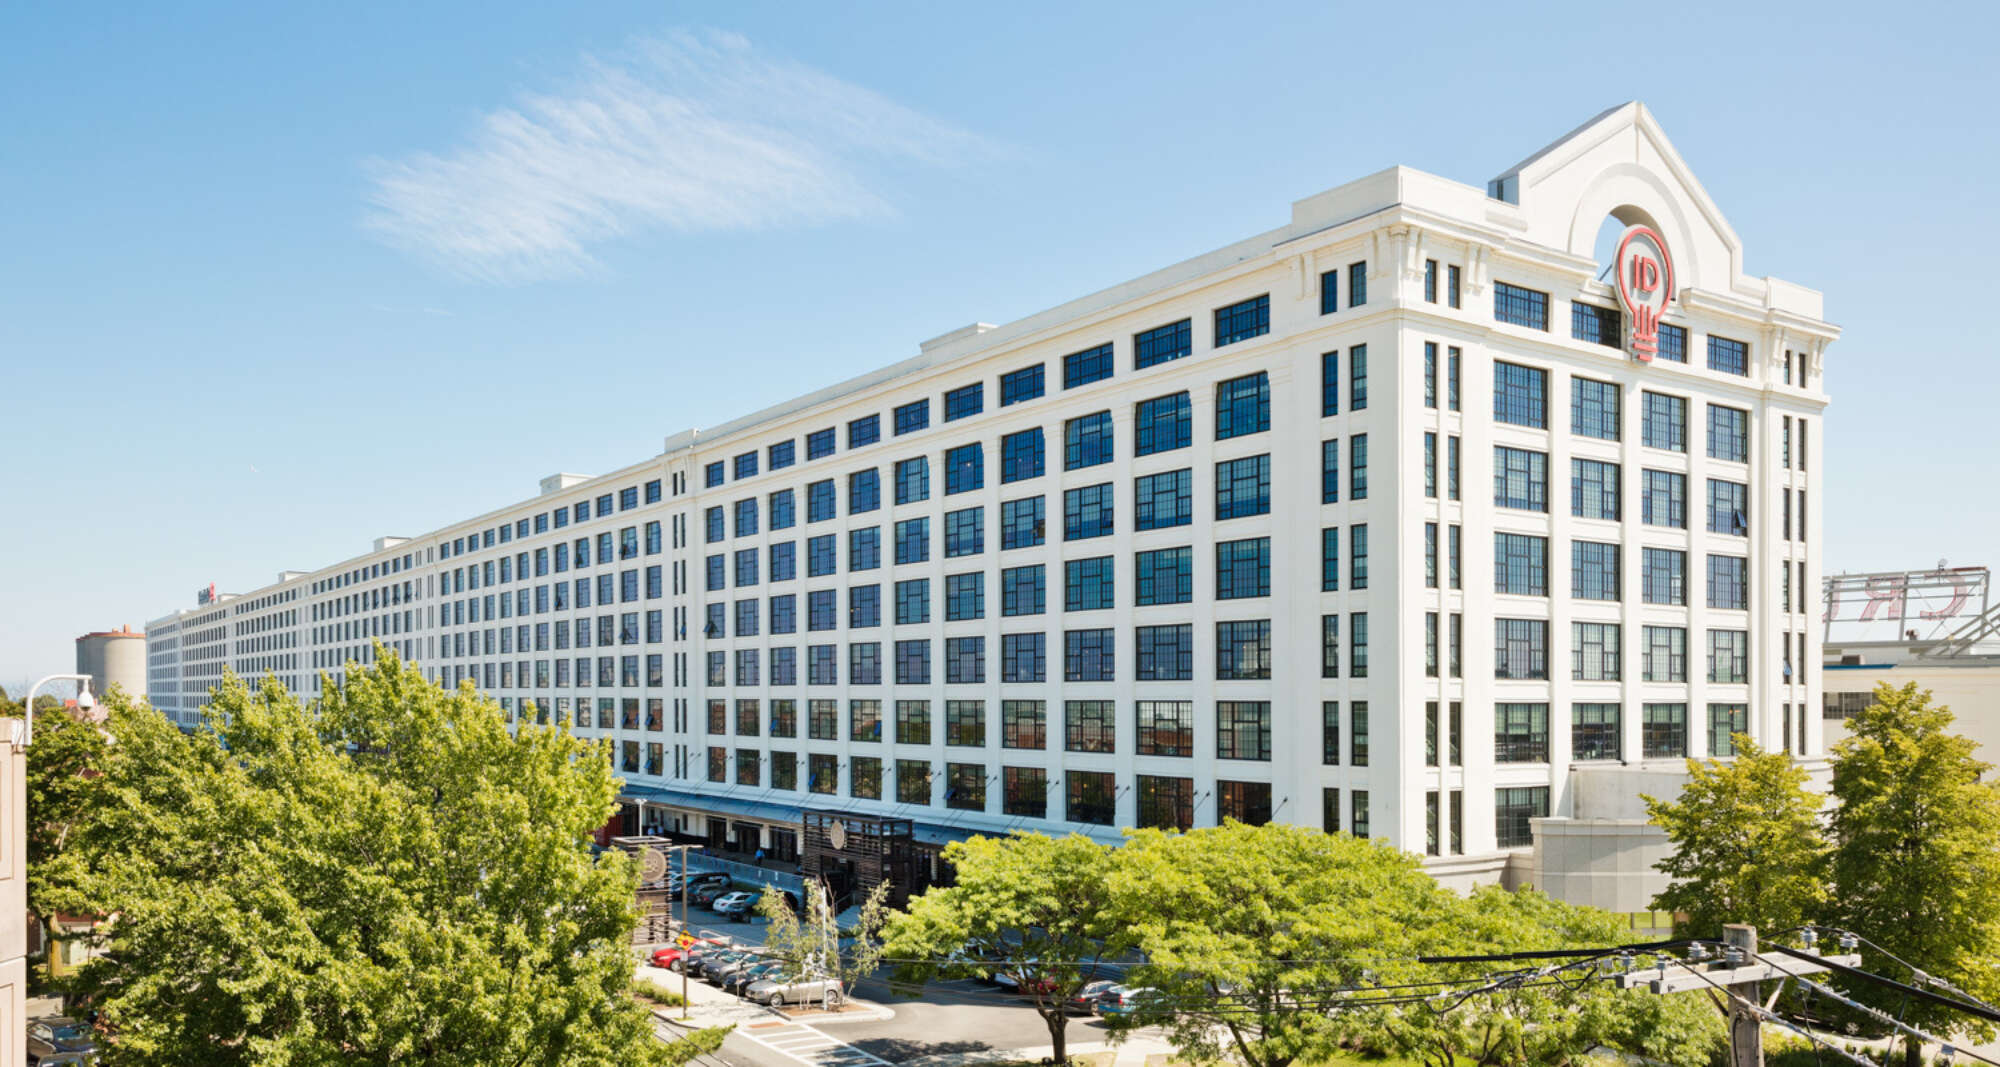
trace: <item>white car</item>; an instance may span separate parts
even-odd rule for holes
[[[743,992],[746,999],[780,1009],[788,1004],[803,1005],[817,1004],[829,1010],[837,1009],[843,998],[840,982],[832,978],[799,976],[780,979],[765,979],[753,983]]]
[[[759,894],[738,891],[729,893],[716,899],[710,906],[712,911],[719,915],[728,916],[740,915],[746,917],[750,915],[759,899]]]

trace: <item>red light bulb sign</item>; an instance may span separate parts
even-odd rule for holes
[[[1657,355],[1660,318],[1674,291],[1673,265],[1663,238],[1649,226],[1635,225],[1627,228],[1618,244],[1615,265],[1617,292],[1629,316],[1630,326],[1628,347],[1631,354],[1641,362],[1649,362]]]

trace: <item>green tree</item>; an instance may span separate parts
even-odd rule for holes
[[[1553,959],[1514,963],[1486,960],[1430,965],[1419,972],[1419,981],[1454,984],[1418,990],[1429,996],[1425,1001],[1358,1013],[1338,1020],[1356,1044],[1373,1051],[1411,1056],[1430,1067],[1454,1067],[1461,1064],[1562,1067],[1593,1062],[1590,1051],[1602,1045],[1680,1067],[1704,1067],[1721,1038],[1720,1018],[1701,995],[1656,996],[1646,991],[1623,991],[1599,977],[1591,961],[1545,976],[1534,972],[1566,961]],[[1530,888],[1513,892],[1490,884],[1456,899],[1431,931],[1441,944],[1438,955],[1461,956],[1608,947],[1629,940],[1614,916],[1601,910],[1565,904]],[[1501,974],[1514,974],[1519,981],[1494,981]]]
[[[1878,684],[1872,705],[1848,721],[1849,736],[1833,748],[1832,878],[1836,888],[1834,917],[1882,948],[1863,945],[1863,969],[1894,976],[1909,976],[1888,954],[1987,1000],[2000,992],[2000,786],[1981,778],[1992,766],[1973,758],[1974,742],[1951,731],[1953,714],[1913,683],[1900,688]],[[1993,1029],[1949,1008],[1901,998],[1869,983],[1854,983],[1847,992],[1932,1033],[1971,1033],[1989,1039]],[[1906,1041],[1906,1064],[1920,1063],[1920,1045]]]
[[[783,961],[792,973],[836,978],[844,993],[851,995],[854,985],[877,970],[884,952],[884,930],[891,916],[886,902],[891,885],[882,881],[862,899],[854,926],[842,930],[824,887],[810,883],[804,888],[804,916],[794,911],[782,890],[767,885],[756,907],[768,919],[764,952]]]
[[[99,725],[83,717],[60,712],[37,715],[33,742],[27,750],[26,781],[29,817],[27,827],[29,909],[47,925],[58,912],[50,905],[61,895],[55,888],[74,881],[78,857],[66,851],[71,832],[92,818],[103,793],[96,782],[108,750],[108,736]],[[123,701],[122,693],[107,693],[105,699]]]
[[[604,751],[559,729],[527,727],[511,735],[497,706],[468,687],[446,693],[379,644],[375,666],[351,665],[345,683],[308,708],[272,680],[253,690],[231,675],[215,691],[205,730],[186,735],[150,708],[112,701],[96,816],[73,829],[69,850],[81,859],[58,908],[112,914],[107,953],[84,969],[104,1023],[117,1034],[113,1062],[155,1065],[423,1063],[499,1067],[503,1065],[679,1062],[715,1041],[713,1034],[668,1046],[655,1039],[648,1014],[628,996],[636,871],[622,852],[592,857],[586,839],[612,812],[617,784]]]
[[[1817,915],[1827,896],[1824,859],[1827,849],[1819,818],[1822,797],[1807,787],[1808,773],[1786,753],[1762,750],[1745,734],[1734,737],[1737,755],[1733,760],[1686,761],[1690,781],[1673,801],[1643,795],[1652,822],[1664,831],[1675,851],[1655,867],[1673,880],[1651,905],[1686,917],[1675,922],[1677,935],[1717,939],[1725,923],[1749,923],[1769,935],[1797,927]]]
[[[1093,978],[1106,951],[1118,952],[1117,929],[1108,919],[1110,850],[1078,834],[1055,839],[1041,834],[1019,833],[1005,837],[978,837],[946,846],[943,858],[957,870],[954,886],[930,889],[890,921],[885,955],[898,961],[897,983],[919,985],[936,977],[961,977],[976,968],[989,967],[1018,981],[1048,1031],[1056,1063],[1066,1062],[1067,1003]],[[967,947],[996,956],[994,963],[968,956]]]
[[[1179,833],[1131,830],[1108,879],[1111,919],[1133,939],[1146,958],[1126,981],[1156,990],[1122,1025],[1162,1025],[1184,1057],[1199,1063],[1233,1058],[1250,1067],[1275,1067],[1326,1058],[1347,1033],[1342,1022],[1327,1011],[1345,991],[1370,983],[1397,983],[1410,966],[1399,962],[1430,946],[1438,924],[1452,914],[1453,897],[1423,871],[1417,858],[1382,843],[1288,825],[1249,826],[1231,821],[1222,826]]]

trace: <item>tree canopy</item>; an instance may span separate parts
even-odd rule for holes
[[[1836,888],[1830,917],[1874,942],[1862,946],[1864,970],[1908,979],[1904,962],[1988,1000],[2000,994],[2000,786],[1983,778],[1992,766],[1973,757],[1973,741],[1950,731],[1953,714],[1912,683],[1899,688],[1878,684],[1872,705],[1848,721],[1849,736],[1833,748],[1831,877]],[[1849,993],[1930,1032],[1972,1032],[1989,1038],[1991,1027],[1967,1025],[1969,1017],[1945,1007],[1903,999],[1870,983],[1851,984]],[[1920,1055],[1912,1043],[1908,1063]]]
[[[1412,1057],[1431,1067],[1454,1067],[1461,1064],[1558,1067],[1593,1062],[1590,1052],[1601,1045],[1679,1067],[1704,1067],[1721,1037],[1720,1020],[1701,994],[1662,995],[1620,990],[1600,976],[1597,961],[1536,960],[1511,963],[1488,959],[1432,965],[1396,972],[1422,1000],[1343,1015],[1337,1022],[1353,1044],[1368,1051]],[[1441,955],[1470,956],[1616,946],[1631,940],[1613,915],[1597,909],[1566,904],[1532,889],[1512,890],[1485,884],[1461,899],[1454,895],[1429,934]],[[1575,967],[1542,973],[1567,961]]]
[[[956,869],[956,885],[929,890],[891,921],[884,955],[895,962],[898,982],[920,984],[936,976],[957,977],[981,964],[965,955],[968,946],[985,950],[998,958],[990,967],[1017,980],[1049,1032],[1056,1062],[1066,1060],[1067,1005],[1098,973],[1102,958],[1120,952],[1119,927],[1108,919],[1110,850],[1078,834],[1055,839],[1041,834],[1017,834],[1006,837],[978,837],[946,846],[943,858]]]
[[[1677,913],[1676,933],[1684,937],[1719,938],[1725,923],[1748,923],[1769,934],[1794,928],[1818,915],[1827,896],[1823,862],[1827,848],[1819,819],[1822,796],[1807,788],[1808,773],[1786,753],[1762,750],[1748,735],[1735,736],[1736,756],[1730,760],[1687,761],[1689,781],[1677,799],[1644,798],[1652,821],[1664,831],[1675,851],[1657,867],[1674,880],[1653,902],[1654,908]]]
[[[379,660],[307,707],[271,679],[254,689],[230,675],[215,692],[205,730],[184,734],[155,711],[120,700],[110,703],[111,744],[95,784],[96,815],[72,830],[73,868],[50,893],[59,909],[113,915],[106,952],[83,971],[119,1062],[172,1065],[407,1063],[494,1065],[676,1062],[712,1039],[670,1048],[655,1039],[648,1014],[624,994],[633,974],[634,870],[621,852],[592,856],[586,839],[612,812],[617,784],[603,751],[557,727],[508,730],[497,706],[468,687],[446,693],[379,645]]]
[[[884,952],[884,928],[891,914],[886,902],[892,885],[885,881],[878,884],[860,900],[854,925],[844,931],[824,885],[809,882],[803,895],[803,915],[793,909],[785,892],[774,886],[766,886],[756,906],[767,921],[764,952],[784,962],[791,973],[832,978],[839,983],[843,995],[852,995],[854,984],[876,971]]]
[[[1109,878],[1110,915],[1146,956],[1127,981],[1158,991],[1130,1021],[1138,1025],[1162,1024],[1183,1053],[1203,1063],[1229,1056],[1251,1067],[1283,1067],[1296,1061],[1319,1059],[1335,1047],[1344,1029],[1325,1009],[1334,991],[1357,987],[1367,979],[1390,981],[1388,961],[1415,956],[1435,944],[1433,933],[1452,910],[1453,896],[1422,871],[1419,860],[1384,843],[1279,824],[1252,826],[1233,822],[1176,834],[1153,830],[1131,831]]]
[[[102,726],[85,718],[59,712],[38,715],[33,742],[27,750],[26,768],[28,809],[27,836],[29,909],[46,923],[59,913],[54,906],[63,896],[57,889],[74,881],[78,856],[67,848],[72,832],[95,816],[101,790],[97,780],[109,751],[109,738]],[[122,700],[122,694],[112,693],[106,699]]]

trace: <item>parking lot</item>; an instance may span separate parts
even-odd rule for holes
[[[975,1063],[1002,1053],[1041,1049],[1045,1055],[1049,1041],[1044,1024],[1027,1001],[991,984],[970,979],[930,984],[917,998],[896,995],[881,978],[866,979],[850,992],[850,1007],[878,1004],[894,1013],[887,1018],[862,1010],[831,1016],[815,1012],[791,1020],[757,1006],[744,1003],[693,977],[687,981],[700,1014],[737,1025],[718,1057],[725,1063],[761,1067],[797,1067],[801,1063],[832,1067],[865,1067],[872,1063],[899,1064],[931,1057],[962,1056]],[[689,909],[690,926],[697,935],[722,935],[745,947],[763,945],[763,922],[722,922],[704,908]],[[1072,1019],[1066,1035],[1073,1052],[1104,1046],[1109,1036],[1102,1019],[1078,1016]],[[1147,1052],[1165,1051],[1163,1045],[1142,1035],[1126,1043],[1119,1060],[1142,1065]],[[681,976],[648,971],[671,990],[681,989]]]

